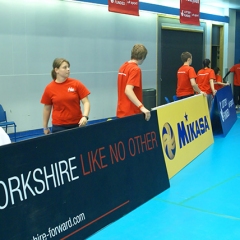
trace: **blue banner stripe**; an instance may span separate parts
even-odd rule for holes
[[[139,4],[139,10],[142,10],[152,12],[165,14],[169,14],[179,16],[179,8],[175,8],[158,5],[149,3],[141,2]],[[229,17],[227,16],[222,16],[204,13],[200,13],[200,19],[215,21],[220,22],[229,23]],[[108,5],[108,1],[106,0],[77,0],[75,1],[91,3],[96,4]]]
[[[216,21],[220,22],[229,23],[229,17],[227,16],[221,16],[210,14],[204,13],[200,13],[200,19],[210,20],[212,21]]]

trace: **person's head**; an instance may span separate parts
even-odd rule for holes
[[[209,68],[210,64],[211,63],[209,59],[204,59],[203,62],[203,67],[205,68]]]
[[[139,64],[141,64],[144,60],[146,57],[148,52],[145,46],[141,44],[135,44],[132,49],[131,53],[131,57],[132,61],[133,59],[138,61]]]
[[[192,54],[188,52],[183,52],[181,55],[181,59],[183,63],[188,63],[190,66],[192,63]]]
[[[215,75],[219,74],[220,72],[220,71],[219,67],[215,67],[214,69]]]
[[[64,76],[68,77],[70,69],[70,65],[69,61],[63,58],[58,58],[54,59],[52,66],[53,68],[51,72],[51,75],[54,81],[56,79],[58,74],[59,74],[64,77]]]

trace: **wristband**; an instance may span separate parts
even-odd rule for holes
[[[87,116],[81,116],[84,117],[88,120],[90,118]]]
[[[48,128],[43,128],[43,130],[48,130],[50,128],[46,127]]]
[[[143,107],[143,104],[142,103],[141,105],[137,107],[140,109]]]

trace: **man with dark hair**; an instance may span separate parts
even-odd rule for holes
[[[136,114],[141,113],[141,112],[145,114],[145,120],[149,120],[151,116],[150,111],[143,106],[142,99],[143,101],[142,92],[142,75],[140,67],[138,65],[142,64],[147,55],[147,50],[143,44],[137,44],[133,46],[131,53],[131,59],[123,64],[120,68],[118,74],[118,98],[117,109],[116,114],[119,118]]]
[[[239,63],[234,65],[234,67],[233,65],[223,79],[224,82],[227,82],[225,81],[228,75],[232,72],[234,73],[233,90],[234,102],[236,109],[240,109],[240,61],[239,59]]]
[[[177,73],[177,89],[176,94],[178,98],[179,99],[183,99],[194,95],[196,93],[194,92],[200,93],[206,95],[205,93],[201,91],[196,83],[195,79],[197,76],[195,71],[193,67],[189,66],[192,64],[192,57],[191,53],[187,52],[183,52],[181,55],[181,59],[183,63],[183,64],[179,69]]]

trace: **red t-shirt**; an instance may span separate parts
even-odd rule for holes
[[[186,65],[184,65],[180,67],[177,73],[177,88],[176,95],[179,97],[186,96],[194,94],[194,91],[192,86],[191,83],[190,79],[195,78],[197,77],[196,73],[193,67]]]
[[[240,63],[235,65],[230,69],[230,72],[234,72],[234,79],[233,84],[237,86],[240,86]]]
[[[53,81],[47,85],[42,96],[41,100],[41,104],[52,105],[52,125],[61,125],[78,124],[82,116],[82,113],[80,104],[80,100],[86,97],[90,94],[89,90],[79,81],[71,78],[67,78],[65,82],[61,83],[57,83]]]
[[[125,91],[126,85],[130,85],[134,86],[133,90],[137,98],[142,102],[142,77],[141,70],[137,64],[133,62],[125,62],[120,68],[118,74],[118,96],[117,109],[116,114],[119,118],[136,114],[141,112],[140,109],[131,102],[125,93]]]
[[[218,73],[216,76],[216,82],[218,82],[222,83],[222,78]],[[218,90],[222,88],[224,86],[219,84],[214,84],[215,91],[216,90]]]
[[[213,69],[209,68],[205,68],[200,70],[199,70],[197,74],[197,78],[196,81],[198,85],[199,89],[207,94],[212,94],[212,92],[210,84],[210,79],[216,80],[215,74]]]

